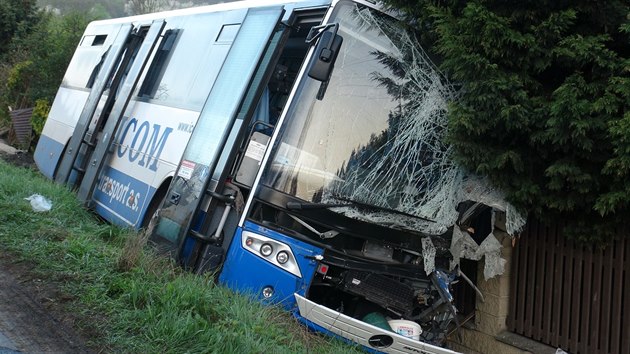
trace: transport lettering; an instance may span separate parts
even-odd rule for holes
[[[138,210],[139,203],[141,196],[139,193],[130,188],[130,183],[124,184],[106,175],[101,180],[98,189],[109,197],[109,201],[110,205],[114,201],[124,205],[134,211]]]

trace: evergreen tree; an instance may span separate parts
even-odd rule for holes
[[[488,176],[494,184],[505,192],[510,202],[540,218],[566,221],[566,234],[583,241],[605,241],[614,236],[630,214],[630,2],[621,0],[598,2],[585,0],[565,1],[531,0],[526,1],[388,0],[390,4],[403,10],[429,50],[438,56],[441,67],[450,79],[461,84],[462,95],[449,106],[449,143],[455,147],[457,162],[474,173]]]

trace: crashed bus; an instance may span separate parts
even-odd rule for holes
[[[76,189],[79,200],[110,222],[147,231],[154,247],[176,259],[185,268],[198,273],[215,272],[217,282],[270,303],[281,304],[309,328],[361,344],[369,350],[387,352],[452,353],[444,347],[447,335],[459,324],[451,284],[462,276],[451,253],[453,240],[488,208],[469,194],[474,188],[457,188],[470,181],[448,158],[450,148],[441,141],[446,131],[446,103],[458,95],[417,42],[393,15],[371,0],[309,0],[303,1],[253,0],[100,21],[89,24],[66,71],[35,152],[35,161],[45,176]]]

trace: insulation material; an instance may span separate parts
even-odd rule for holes
[[[376,51],[373,55],[392,69],[393,75],[387,76],[379,72],[372,73],[372,80],[387,88],[391,95],[397,95],[400,102],[398,111],[390,113],[389,127],[374,139],[384,142],[376,149],[362,151],[361,164],[347,164],[340,180],[324,193],[325,201],[335,203],[335,196],[397,211],[408,215],[388,213],[371,213],[350,208],[334,210],[347,216],[402,229],[418,230],[431,235],[443,235],[456,223],[459,216],[457,205],[466,200],[478,201],[506,212],[509,233],[513,235],[522,229],[524,218],[505,202],[501,193],[492,188],[480,178],[472,177],[452,161],[453,148],[444,141],[448,130],[447,103],[458,98],[458,91],[438,70],[416,40],[392,22],[375,17],[369,11],[356,8],[356,16],[366,28],[379,31],[380,35],[387,38],[397,50],[384,52]],[[362,120],[358,115],[357,124]]]
[[[424,265],[424,269],[427,275],[431,274],[435,269],[435,263],[436,249],[430,237],[426,237],[422,239],[422,247],[423,249],[422,253]]]

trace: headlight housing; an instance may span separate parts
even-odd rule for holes
[[[248,231],[243,231],[241,238],[241,244],[244,249],[259,257],[265,261],[270,263],[300,278],[302,277],[299,266],[290,246],[284,243],[271,238]]]

